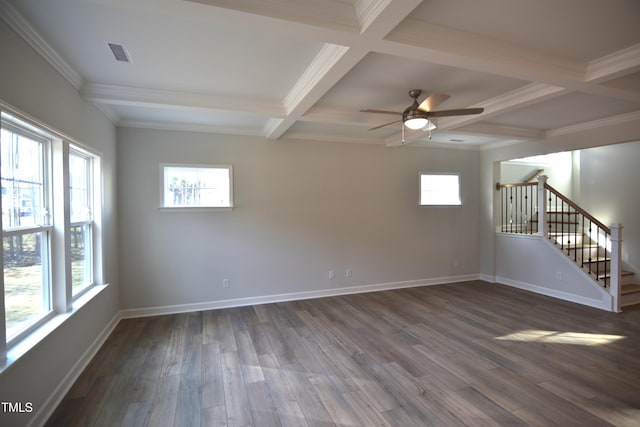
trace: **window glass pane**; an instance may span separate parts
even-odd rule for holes
[[[10,338],[49,311],[49,297],[46,285],[47,272],[42,263],[44,252],[46,255],[46,233],[39,232],[3,237],[4,278],[4,290],[7,337]]]
[[[164,174],[164,207],[231,207],[231,176],[229,167],[179,167],[167,166],[163,168]]]
[[[420,205],[461,205],[459,181],[459,175],[449,174],[421,174],[420,181]]]
[[[3,128],[0,135],[1,151],[2,215],[2,223],[5,230],[28,226],[41,225],[45,224],[44,194],[43,143],[7,129]]]
[[[90,159],[73,154],[70,154],[69,159],[70,191],[70,214],[72,223],[77,222],[90,220],[91,213],[90,204],[89,181],[90,177],[89,172],[89,165]]]
[[[91,250],[92,246],[91,239],[91,224],[82,224],[84,225],[72,226],[70,235],[71,241],[71,264],[72,286],[72,294],[75,294],[93,282],[92,273],[92,263]]]

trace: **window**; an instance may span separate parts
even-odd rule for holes
[[[232,185],[232,167],[228,165],[195,166],[191,165],[161,165],[161,180],[162,184],[161,195],[161,206],[165,208],[233,208]]]
[[[6,336],[10,338],[37,322],[47,315],[51,309],[50,274],[50,239],[52,227],[49,205],[50,201],[50,180],[48,168],[50,141],[15,121],[10,122],[3,116],[0,139],[2,227],[5,316]]]
[[[71,268],[72,292],[74,296],[93,283],[93,222],[92,218],[93,212],[93,200],[92,196],[93,182],[93,169],[94,157],[73,146],[70,148],[69,161],[70,227],[69,232],[71,247]]]
[[[462,204],[460,194],[460,175],[456,174],[436,174],[420,173],[420,205],[427,206],[453,206]]]
[[[101,239],[100,232],[100,198],[100,158],[53,131],[48,130],[17,114],[5,112],[4,106],[0,106],[0,176],[2,191],[0,202],[2,213],[2,274],[0,283],[5,305],[0,304],[0,352],[17,343],[56,315],[71,311],[73,302],[95,284],[101,282],[100,276],[102,264],[99,260]]]

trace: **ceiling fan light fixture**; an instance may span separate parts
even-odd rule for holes
[[[406,127],[410,129],[417,130],[422,128],[428,125],[429,121],[428,117],[428,113],[422,111],[418,109],[418,104],[414,100],[414,105],[406,109],[403,113],[403,122]]]
[[[415,130],[421,129],[426,126],[428,125],[429,121],[428,119],[420,117],[414,117],[416,118],[411,118],[404,121],[404,124],[407,128]]]

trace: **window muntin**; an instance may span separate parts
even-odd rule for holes
[[[232,167],[228,165],[208,165],[204,166],[184,165],[161,165],[162,185],[161,206],[165,208],[233,208],[232,173]]]
[[[442,174],[420,173],[420,206],[456,206],[462,204],[460,193],[460,174]]]
[[[29,125],[17,119],[8,117],[3,114],[0,138],[0,151],[2,194],[3,290],[5,306],[5,326],[7,340],[11,339],[41,320],[51,311],[50,264],[50,237],[52,229],[49,208],[50,195],[49,156],[51,141],[32,132]]]

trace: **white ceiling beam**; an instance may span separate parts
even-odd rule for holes
[[[294,86],[283,102],[288,116],[278,123],[272,120],[264,137],[271,139],[278,139],[294,124],[323,96],[357,64],[369,53],[369,49],[363,46],[363,41],[379,39],[383,37],[401,22],[420,2],[416,0],[371,0],[364,3],[358,3],[363,24],[362,33],[362,39],[354,46],[349,47],[331,44],[327,43],[314,59]]]
[[[381,53],[466,69],[500,75],[511,78],[529,81],[541,81],[551,84],[563,86],[570,82],[581,81],[584,74],[583,64],[545,55],[515,46],[506,42],[410,18],[405,20],[382,41],[371,48]]]
[[[326,0],[308,0],[303,2],[298,0],[273,0],[269,1],[259,0],[187,0],[195,3],[199,3],[211,6],[234,10],[261,16],[265,16],[281,20],[302,23],[308,25],[333,29],[349,32],[354,32],[358,30],[358,23],[354,9],[346,2]]]
[[[545,83],[587,93],[640,103],[640,94],[617,89],[612,87],[593,84],[635,72],[640,69],[640,47],[634,46],[592,61],[587,64],[541,54],[530,50],[521,48],[502,41],[414,19],[407,19],[383,40],[370,48],[374,51],[391,55],[443,65],[500,75],[506,77],[520,80]]]
[[[536,140],[544,138],[547,134],[544,130],[501,125],[490,123],[477,122],[461,127],[455,129],[455,133],[474,135],[495,136],[493,137],[508,138],[518,140]]]
[[[456,128],[480,121],[485,121],[493,116],[515,110],[568,93],[569,91],[562,87],[549,85],[541,83],[533,83],[523,87],[498,96],[469,107],[470,108],[480,107],[484,108],[484,112],[478,115],[461,116],[451,117],[445,117],[438,119],[437,123],[440,130],[448,130]]]
[[[224,111],[231,111],[273,117],[284,117],[286,113],[284,108],[280,103],[248,98],[229,97],[212,94],[143,88],[90,83],[84,85],[80,90],[80,94],[85,100],[98,103],[117,105],[131,105],[155,107],[168,106],[189,109],[206,109]]]
[[[617,78],[640,71],[640,44],[627,48],[591,61],[587,65],[585,81],[591,83],[599,83]]]

